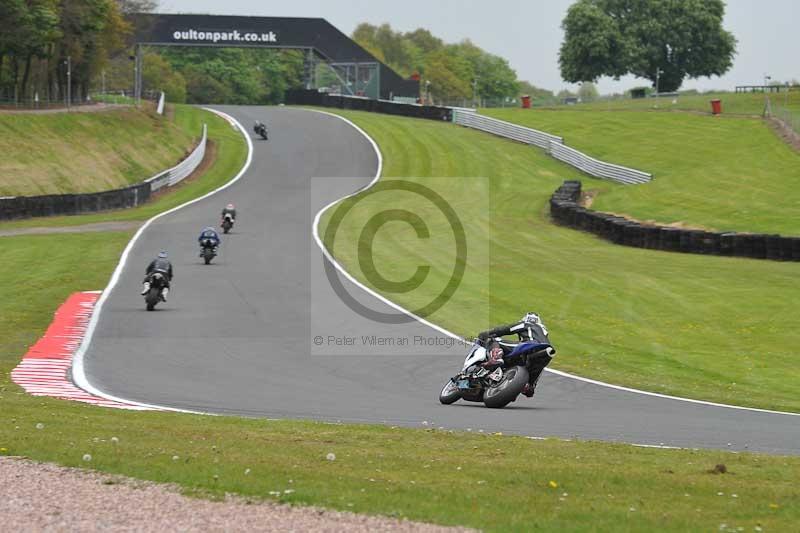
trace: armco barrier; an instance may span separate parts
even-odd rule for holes
[[[517,141],[537,146],[546,150],[551,156],[592,176],[611,180],[627,184],[640,184],[649,182],[652,178],[651,174],[641,171],[597,160],[575,149],[569,147],[564,144],[563,138],[541,131],[485,116],[472,112],[457,109],[453,111],[454,123]]]
[[[545,149],[549,151],[551,143],[562,144],[564,139],[553,135],[530,128],[480,115],[474,112],[457,109],[453,109],[453,122],[457,124],[528,144],[534,145]]]
[[[559,143],[551,143],[549,147],[549,152],[553,157],[578,169],[594,177],[609,179],[626,184],[640,184],[649,182],[652,178],[652,175],[641,171],[605,162],[595,159],[579,151]]]
[[[548,133],[478,114],[471,109],[422,105],[370,99],[362,97],[338,95],[334,95],[313,90],[293,90],[286,93],[286,103],[294,105],[309,105],[359,110],[412,117],[446,121],[542,148],[555,158],[592,176],[611,180],[626,184],[639,184],[649,182],[652,178],[651,174],[641,171],[597,160],[572,148],[565,146],[562,138]]]
[[[751,234],[727,232],[721,233],[645,224],[606,213],[589,210],[579,205],[582,184],[579,180],[566,181],[555,191],[550,200],[550,210],[552,219],[558,224],[593,233],[616,244],[634,247],[686,253],[744,257],[782,261],[800,261],[800,237],[785,237],[778,235]]]
[[[148,201],[152,193],[165,186],[171,186],[179,182],[192,173],[204,158],[207,141],[207,128],[204,124],[201,141],[189,156],[176,166],[139,184],[120,189],[95,193],[52,195],[29,197],[8,197],[0,198],[0,220],[7,220],[46,216],[69,215],[135,207]]]

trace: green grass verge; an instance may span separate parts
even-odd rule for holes
[[[34,114],[0,114],[0,153],[4,154],[0,161],[0,196],[26,196],[103,191],[122,187],[145,180],[160,171],[175,165],[185,154],[200,131],[188,131],[171,121],[154,113],[128,108],[98,112],[69,112]]]
[[[242,166],[247,154],[247,146],[242,141],[241,134],[232,128],[228,122],[214,114],[196,107],[177,104],[175,114],[175,121],[183,131],[201,131],[203,122],[208,125],[208,137],[214,145],[216,156],[212,166],[204,173],[203,178],[182,184],[167,194],[159,196],[158,199],[137,208],[84,215],[53,217],[43,217],[0,223],[0,229],[35,227],[71,226],[108,221],[143,221],[158,213],[200,196],[217,188],[232,178]]]
[[[800,519],[796,481],[800,471],[800,459],[706,451],[640,449],[625,445],[516,438],[463,433],[457,436],[441,431],[181,415],[168,413],[132,413],[26,395],[8,376],[28,346],[44,333],[56,308],[72,292],[103,287],[131,233],[105,233],[3,237],[4,261],[0,263],[0,367],[0,454],[23,456],[148,480],[175,483],[189,494],[219,498],[230,492],[257,500],[264,498],[295,504],[308,504],[364,513],[391,515],[445,524],[474,526],[490,531],[525,531],[535,528],[556,531],[617,530],[642,531],[716,530],[723,523],[732,528],[787,530]],[[731,473],[718,476],[707,472],[722,462]],[[328,453],[336,454],[336,461],[325,460]]]
[[[798,264],[668,253],[616,246],[587,234],[550,224],[547,202],[554,188],[575,172],[536,149],[450,124],[355,112],[341,112],[371,134],[384,152],[384,177],[423,176],[410,179],[436,188],[459,214],[472,241],[466,274],[453,298],[429,319],[467,337],[495,323],[509,323],[531,308],[543,314],[559,353],[553,364],[557,368],[604,381],[674,395],[755,407],[800,411],[799,372],[796,346],[800,343],[800,317],[796,311]],[[376,267],[359,266],[357,245],[364,223],[388,204],[428,216],[417,196],[383,193],[358,203],[342,224],[333,251],[353,275],[405,307],[413,310],[430,301],[446,285],[455,262],[450,228],[432,217],[432,237],[422,240],[403,222],[379,232],[374,250]],[[398,294],[379,290],[365,275],[376,272],[393,280],[407,279],[419,265],[431,265],[428,280],[415,291]],[[441,184],[430,176],[486,177],[489,191],[469,179]],[[586,189],[608,187],[607,182],[586,178]]]
[[[592,208],[667,224],[679,223],[718,230],[800,235],[800,188],[800,154],[779,138],[765,121],[758,118],[722,118],[686,113],[628,112],[593,112],[561,108],[557,110],[484,110],[487,115],[563,136],[567,144],[599,159],[647,171],[655,176],[650,184],[633,186],[607,185],[594,187],[600,193]],[[579,171],[572,171],[572,177],[581,178]]]
[[[764,93],[741,93],[719,92],[719,93],[680,95],[676,97],[668,97],[637,99],[624,98],[599,100],[594,102],[583,103],[568,107],[576,110],[597,111],[603,110],[610,111],[646,110],[651,111],[690,111],[706,113],[711,113],[711,99],[721,99],[724,114],[759,116],[763,114],[766,105]],[[787,92],[769,94],[772,106],[785,107],[796,112],[800,110],[800,91],[795,90]],[[562,109],[567,106],[544,106],[549,109]]]

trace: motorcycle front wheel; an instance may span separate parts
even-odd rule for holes
[[[516,399],[517,396],[521,393],[529,379],[529,372],[525,367],[519,366],[515,366],[505,370],[503,377],[500,381],[487,388],[484,394],[484,403],[487,408],[503,408]]]
[[[447,405],[454,403],[460,399],[461,395],[456,383],[451,380],[449,380],[444,386],[440,394],[439,399],[442,404]]]

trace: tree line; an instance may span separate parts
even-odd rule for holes
[[[87,96],[92,80],[114,54],[124,47],[125,36],[130,32],[130,25],[122,18],[125,10],[148,2],[109,0],[0,0],[0,99],[31,99],[36,95],[44,99],[61,99],[69,92],[67,85],[71,82],[71,93],[76,99]]]
[[[446,43],[428,30],[420,28],[410,32],[395,31],[389,24],[376,25],[362,23],[354,30],[352,37],[357,43],[404,77],[419,76],[423,94],[428,92],[438,100],[450,101],[476,98],[494,100],[516,97],[524,93],[538,98],[553,97],[551,92],[534,86],[528,82],[519,80],[515,71],[504,58],[488,53],[467,39],[457,43]]]

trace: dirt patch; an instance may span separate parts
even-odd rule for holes
[[[584,190],[581,192],[581,196],[578,201],[579,206],[590,209],[595,199],[599,194],[599,190]]]
[[[463,529],[448,528],[401,520],[307,507],[292,507],[288,505],[230,497],[220,502],[182,496],[174,486],[146,482],[97,472],[37,463],[19,458],[0,457],[0,514],[3,518],[3,529],[10,531],[181,531],[189,532],[224,531],[291,531],[324,532],[343,531],[368,532],[374,531],[433,532],[467,531]],[[280,491],[281,495],[303,490],[299,485],[293,489]]]
[[[117,231],[129,231],[137,229],[143,222],[138,221],[122,221],[118,222],[104,222],[72,226],[56,227],[43,227],[21,228],[5,230],[0,229],[0,237],[27,235],[60,234]]]

